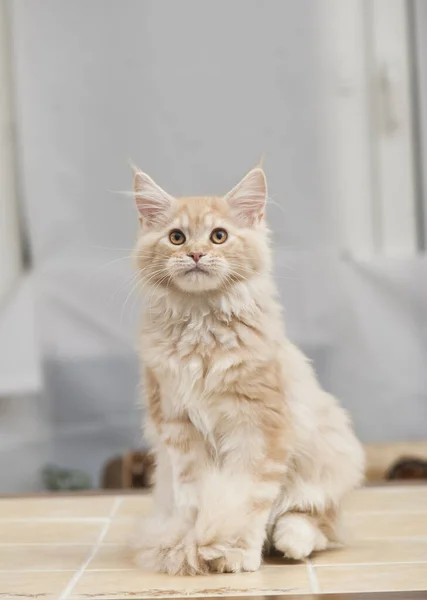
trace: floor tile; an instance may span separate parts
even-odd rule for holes
[[[38,518],[65,518],[69,517],[76,518],[106,517],[109,515],[114,502],[114,496],[104,496],[68,497],[58,496],[54,497],[26,498],[19,499],[13,498],[0,499],[0,519],[23,518],[27,519]]]
[[[22,600],[38,598],[41,600],[57,600],[61,593],[68,583],[72,574],[66,571],[61,573],[57,572],[45,573],[41,572],[35,573],[0,572],[0,597],[9,600]]]
[[[104,543],[115,543],[124,545],[129,543],[137,535],[138,529],[138,519],[130,518],[125,518],[121,519],[114,519],[111,523],[104,539]]]
[[[121,545],[102,545],[98,550],[86,570],[94,570],[135,569],[135,565],[133,561],[134,554],[128,545],[123,544]]]
[[[427,486],[372,488],[355,492],[346,503],[345,524],[352,534],[346,546],[319,553],[313,557],[313,573],[317,577],[322,592],[401,591],[427,589]],[[58,598],[73,574],[86,559],[107,523],[106,519],[115,503],[115,496],[54,498],[0,500],[0,598]],[[128,549],[130,540],[135,537],[141,518],[151,510],[152,502],[149,496],[142,494],[124,497],[107,531],[103,541],[72,593],[72,599],[118,600],[181,596],[216,596],[302,594],[310,593],[306,565],[286,561],[280,556],[269,558],[259,573],[188,578],[143,573],[134,566],[132,554]]]
[[[365,592],[427,590],[427,569],[425,564],[409,564],[407,565],[365,566],[355,567],[316,567],[315,571],[320,587],[320,591],[324,593]]]
[[[88,545],[79,546],[77,545],[38,545],[26,546],[4,545],[0,547],[0,571],[10,570],[31,571],[37,571],[68,570],[75,571],[84,561],[90,553],[92,546]]]
[[[344,507],[346,511],[365,511],[369,512],[380,511],[402,511],[407,512],[423,510],[427,512],[427,488],[415,486],[396,487],[391,488],[363,488],[352,493],[344,502]]]
[[[317,553],[312,559],[313,564],[318,565],[351,564],[382,563],[388,563],[405,562],[409,563],[426,561],[425,567],[427,570],[427,540],[395,540],[377,539],[375,540],[360,540],[346,546]]]
[[[146,494],[142,495],[131,496],[125,497],[122,502],[116,514],[117,517],[141,517],[146,515],[150,513],[153,508],[153,501],[152,496]]]
[[[423,513],[393,513],[389,512],[381,513],[346,513],[344,520],[344,527],[349,529],[350,536],[355,539],[384,538],[407,537],[427,537],[427,511]]]
[[[137,571],[93,571],[85,572],[71,595],[70,600],[80,600],[87,599],[89,595],[92,600],[112,600],[132,598],[134,600],[149,598],[184,596],[188,597],[201,596],[270,595],[291,593],[296,594],[309,593],[309,584],[305,565],[283,567],[283,570],[267,567],[256,573],[232,574],[197,577],[173,577],[157,574],[148,574]]]
[[[72,543],[89,544],[96,541],[105,523],[83,522],[69,522],[65,521],[53,522],[12,522],[0,521],[0,544],[8,544],[10,543],[23,545],[27,543],[61,543],[59,544]]]

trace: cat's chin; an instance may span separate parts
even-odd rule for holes
[[[177,288],[188,293],[199,293],[217,290],[221,285],[221,279],[219,276],[203,271],[198,272],[192,271],[175,278],[174,282]]]

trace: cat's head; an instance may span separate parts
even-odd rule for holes
[[[269,267],[269,251],[267,230],[264,220],[264,213],[267,196],[267,185],[264,171],[258,167],[250,171],[229,193],[222,197],[209,196],[203,197],[174,198],[162,189],[146,174],[136,169],[134,179],[134,192],[140,219],[140,230],[135,255],[142,280],[146,285],[177,289],[191,293],[198,293],[229,288],[239,281],[250,280],[267,271]]]

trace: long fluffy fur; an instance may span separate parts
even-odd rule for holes
[[[142,226],[135,255],[142,283],[148,289],[141,339],[141,353],[144,365],[147,411],[146,431],[157,455],[156,494],[156,515],[144,521],[137,543],[137,560],[142,568],[173,574],[250,571],[259,568],[264,547],[273,546],[289,558],[300,559],[340,538],[339,506],[345,494],[361,482],[363,470],[363,454],[347,415],[335,399],[321,389],[307,359],[284,335],[280,305],[270,273],[270,252],[263,210],[267,193],[264,173],[258,167],[225,197],[166,198],[164,212],[154,225],[149,219],[151,190],[137,190]],[[229,234],[226,243],[215,246],[210,239],[212,229],[223,227]],[[182,229],[186,238],[183,246],[174,246],[169,239],[171,229]],[[190,272],[194,263],[189,253],[194,251],[204,254],[200,262],[206,273]],[[149,186],[152,180],[144,176],[143,181]],[[163,204],[156,199],[156,211]]]

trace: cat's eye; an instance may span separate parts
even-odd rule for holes
[[[170,232],[169,237],[170,242],[175,245],[182,245],[186,240],[186,238],[183,232],[177,229],[175,229]]]
[[[218,228],[214,230],[213,230],[210,237],[211,241],[216,244],[220,244],[224,243],[227,239],[228,235],[225,229]]]

